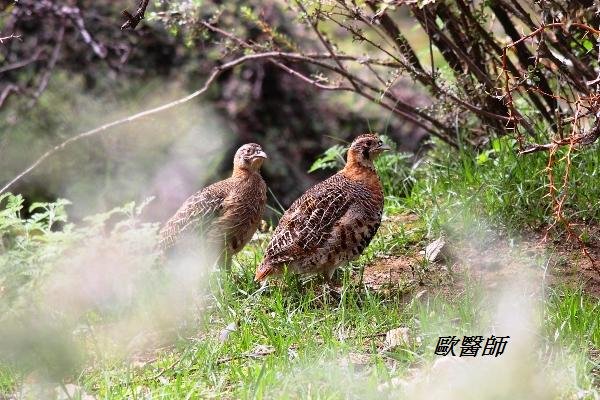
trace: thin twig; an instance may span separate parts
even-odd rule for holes
[[[135,29],[140,22],[144,19],[147,6],[148,6],[149,0],[141,0],[137,10],[134,15],[133,15],[126,10],[122,11],[122,15],[127,19],[125,23],[122,23],[121,30],[131,29]]]
[[[0,94],[0,108],[2,107],[4,103],[11,93],[19,93],[22,91],[20,87],[16,85],[12,84],[8,84],[8,85],[4,87],[4,88]]]
[[[337,54],[330,47],[328,55],[317,54],[313,59],[310,54],[277,52],[266,52],[260,54],[273,54],[277,57],[297,61],[301,61],[327,69],[340,75],[353,84],[353,92],[375,103],[380,105],[420,127],[431,134],[438,137],[453,146],[457,145],[452,138],[452,134],[449,129],[437,120],[426,113],[404,102],[393,94],[389,93],[387,85],[380,89],[372,84],[357,76],[352,74],[342,66],[341,69],[339,60],[344,58],[349,59],[348,56],[341,56]],[[261,49],[246,41],[203,20],[201,24],[212,31],[221,35],[235,42],[242,47],[256,51],[260,51]],[[395,104],[391,106],[378,99],[372,94],[366,92],[363,88],[370,91],[378,96],[382,96],[391,100]],[[313,85],[313,81],[294,70],[288,67],[293,75]],[[324,86],[323,89],[330,90],[348,90],[343,87],[328,86]],[[336,65],[327,64],[319,59],[332,59],[336,61]],[[352,60],[369,65],[369,59],[362,60],[352,58]],[[423,123],[423,119],[439,130],[440,132]],[[363,87],[356,90],[359,83]]]
[[[328,91],[353,91],[353,87],[338,85],[326,85],[308,77],[297,71],[278,61],[272,60],[270,61],[280,68],[303,81],[312,85],[320,89]]]
[[[333,59],[338,66],[340,70],[344,71],[346,77],[354,88],[357,93],[361,93],[361,89],[350,74],[348,72],[343,64],[337,56],[333,48],[329,42],[325,38],[318,28],[317,22],[312,19],[304,6],[300,0],[296,0],[296,3],[298,6],[306,16],[307,19],[313,30],[323,45],[331,55]]]
[[[600,127],[597,128],[588,133],[576,135],[572,135],[559,140],[555,140],[551,143],[530,145],[518,153],[520,156],[542,151],[550,151],[562,146],[587,146],[596,142],[600,137]]]
[[[114,127],[129,123],[142,118],[148,116],[167,110],[185,103],[197,97],[205,92],[219,75],[225,70],[238,65],[248,60],[256,57],[249,55],[237,59],[230,62],[214,68],[202,87],[198,90],[184,97],[172,102],[147,110],[132,115],[100,126],[82,133],[76,135],[51,148],[41,155],[38,159],[0,189],[0,194],[5,192],[17,182],[27,175],[37,167],[45,160],[52,155],[73,143],[87,137],[95,135]]]
[[[42,75],[40,82],[29,103],[27,107],[32,107],[36,101],[42,93],[46,88],[50,79],[51,75],[58,60],[63,42],[65,29],[65,24],[61,25],[57,34],[56,41],[55,45],[49,60],[47,64],[46,69]]]
[[[34,53],[30,58],[10,64],[3,66],[5,67],[0,67],[0,74],[13,70],[21,68],[26,66],[34,62],[38,61],[38,60],[43,52],[43,48],[37,48]]]
[[[272,349],[268,349],[263,351],[257,352],[243,353],[235,356],[231,356],[218,359],[216,362],[217,365],[223,364],[232,361],[240,359],[249,358],[257,358],[266,356],[272,354],[276,350]]]
[[[4,44],[5,42],[10,40],[15,39],[21,40],[21,35],[19,35],[11,34],[11,35],[3,37],[0,37],[0,44]]]
[[[202,87],[198,90],[184,97],[169,103],[105,124],[85,132],[80,133],[70,138],[51,148],[41,155],[39,158],[0,189],[0,194],[5,192],[17,182],[27,175],[41,164],[45,160],[52,155],[73,143],[80,140],[106,131],[117,126],[123,125],[134,121],[175,107],[185,103],[197,97],[207,91],[210,86],[223,71],[230,69],[251,60],[277,58],[284,58],[308,61],[313,61],[299,54],[276,52],[265,52],[267,53],[251,54],[245,55],[229,62],[214,68]],[[363,93],[363,96],[376,103],[380,103],[386,108],[391,110],[422,126],[427,129],[429,129],[413,116],[390,106],[384,103],[379,102],[373,96]],[[294,75],[298,77],[299,73]]]

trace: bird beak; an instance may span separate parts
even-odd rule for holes
[[[384,143],[385,144],[383,144],[377,148],[377,151],[380,152],[390,151],[392,150],[391,147]]]
[[[268,159],[268,158],[267,154],[263,151],[258,151],[260,152],[255,153],[253,157],[256,158]]]

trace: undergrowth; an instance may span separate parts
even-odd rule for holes
[[[495,139],[489,148],[476,154],[466,151],[451,154],[438,145],[427,159],[417,160],[394,152],[377,160],[386,195],[385,221],[379,233],[361,257],[339,273],[342,288],[336,295],[323,286],[319,280],[288,277],[262,288],[252,279],[260,259],[269,234],[260,234],[235,259],[231,273],[203,268],[199,259],[186,260],[181,269],[167,270],[155,250],[156,225],[140,222],[144,207],[131,204],[87,218],[81,225],[68,222],[68,200],[33,204],[28,219],[21,218],[23,198],[7,194],[0,199],[0,260],[0,398],[22,394],[26,398],[62,396],[74,385],[79,391],[70,398],[86,393],[102,398],[399,398],[406,394],[421,374],[441,359],[433,354],[439,335],[484,335],[495,312],[485,290],[467,274],[449,277],[439,284],[456,292],[415,284],[383,292],[368,289],[357,278],[366,266],[385,258],[401,256],[416,257],[433,237],[453,230],[467,234],[539,228],[551,223],[553,215],[547,193],[547,155],[540,153],[523,157],[515,155],[515,142],[507,138]],[[546,300],[531,315],[541,321],[541,331],[527,356],[561,379],[559,398],[598,398],[594,373],[600,341],[598,310],[600,302],[578,288],[558,286],[549,288]],[[599,218],[598,153],[590,150],[574,154],[566,211],[580,222]],[[333,148],[314,164],[313,168],[338,168],[343,148]],[[399,327],[408,329],[406,341],[390,343],[385,334]],[[419,218],[411,224],[395,221],[396,215],[414,213]],[[42,388],[32,387],[32,382],[43,383]],[[561,175],[560,163],[554,173]],[[441,268],[433,263],[426,268]]]

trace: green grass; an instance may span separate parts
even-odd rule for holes
[[[259,238],[236,257],[232,273],[212,272],[202,276],[194,296],[179,298],[160,265],[140,267],[143,274],[114,281],[116,296],[89,304],[78,298],[84,306],[82,310],[56,309],[44,304],[44,282],[58,272],[67,255],[76,263],[92,247],[95,259],[111,259],[110,246],[126,246],[128,254],[150,257],[156,226],[138,221],[143,209],[132,204],[94,217],[77,226],[68,223],[65,203],[42,205],[27,222],[20,218],[20,198],[4,198],[0,224],[5,233],[0,261],[0,329],[13,335],[0,346],[0,397],[20,392],[25,382],[49,380],[50,388],[72,383],[100,399],[191,398],[301,398],[329,399],[348,398],[413,398],[406,393],[421,373],[431,373],[441,386],[449,382],[436,372],[435,344],[440,335],[487,335],[495,322],[499,302],[488,287],[482,286],[468,273],[448,274],[439,265],[422,262],[416,266],[439,279],[421,286],[416,275],[393,290],[377,292],[360,285],[359,274],[364,267],[383,258],[399,256],[415,257],[437,235],[484,238],[501,230],[516,240],[520,229],[545,225],[552,219],[546,194],[545,154],[525,158],[514,155],[514,143],[505,139],[494,142],[490,149],[477,155],[463,151],[458,157],[447,155],[440,149],[414,169],[409,166],[407,157],[391,155],[378,160],[386,189],[386,222],[362,256],[337,275],[344,287],[339,295],[333,295],[316,279],[303,280],[290,275],[263,288],[253,281],[254,269],[261,259],[266,237]],[[546,298],[532,310],[534,341],[506,371],[518,370],[507,378],[536,377],[542,371],[554,398],[598,398],[595,371],[600,340],[600,302],[577,287],[559,285],[545,289]],[[598,153],[590,151],[575,154],[567,211],[580,220],[598,219]],[[493,392],[494,380],[484,377],[473,383],[473,397],[520,398],[533,387],[516,385],[510,395]],[[164,335],[165,343],[149,343],[136,352],[139,363],[127,356],[132,326],[149,336],[154,330]],[[28,321],[41,310],[47,318],[35,326],[38,331],[10,331],[11,323]],[[410,342],[386,346],[385,333],[399,327],[408,328]],[[99,279],[121,270],[104,273],[102,262],[88,279]],[[123,271],[142,260],[121,257]],[[397,216],[408,213],[416,214],[418,219],[409,223]],[[134,283],[141,288],[128,297],[125,287]],[[524,264],[544,265],[544,256]],[[88,283],[75,279],[75,289]],[[223,339],[225,328],[237,326]],[[512,360],[507,354],[493,362]],[[84,244],[75,251],[69,247],[74,243]],[[330,160],[334,165],[337,155],[329,153]],[[62,231],[54,228],[57,221],[63,225]],[[103,333],[111,328],[115,336]]]
[[[521,156],[517,155],[517,144],[513,138],[492,139],[491,147],[478,152],[464,150],[457,153],[438,145],[432,155],[414,175],[414,186],[404,205],[422,216],[433,229],[441,229],[446,225],[463,224],[465,219],[490,223],[497,227],[510,230],[547,225],[554,220],[548,187],[549,180],[547,171],[548,153],[542,152]],[[553,172],[559,193],[566,193],[565,215],[577,221],[596,220],[600,217],[600,187],[595,183],[600,173],[600,153],[593,147],[572,153],[568,191],[561,190],[566,163],[561,161],[555,163]],[[560,160],[566,155],[564,149],[557,152],[556,159]]]
[[[65,377],[65,381],[80,386],[87,392],[106,399],[133,398],[233,398],[315,398],[321,399],[395,397],[397,389],[379,386],[396,377],[410,376],[413,369],[430,365],[436,359],[432,352],[439,335],[485,334],[483,327],[490,317],[484,291],[468,281],[462,292],[451,295],[433,292],[419,298],[400,292],[381,294],[356,286],[347,269],[342,276],[344,287],[339,300],[323,290],[318,281],[303,282],[293,277],[261,290],[252,280],[252,272],[261,249],[251,245],[238,258],[232,276],[216,271],[210,278],[209,299],[204,306],[177,328],[175,345],[161,351],[157,359],[141,366],[134,366],[104,350],[88,354],[92,367]],[[561,288],[552,292],[544,308],[545,344],[560,346],[578,357],[568,362],[578,370],[577,385],[570,391],[583,390],[592,397],[591,362],[585,354],[587,348],[596,347],[600,338],[597,327],[600,303],[576,289]],[[407,327],[414,342],[391,349],[384,349],[382,335],[396,327]],[[0,368],[0,388],[9,394],[17,388],[24,376],[14,368]],[[238,328],[223,343],[220,339],[222,329],[235,322]],[[365,254],[357,264],[368,262],[371,256]],[[353,356],[361,361],[353,364]]]
[[[550,299],[550,306],[547,311],[548,317],[549,334],[559,338],[569,338],[574,341],[565,343],[575,346],[579,349],[584,349],[589,348],[596,349],[600,349],[600,302],[596,299],[587,296],[581,289],[577,290],[566,288],[556,288],[551,292]]]
[[[373,398],[378,394],[377,387],[391,378],[409,373],[409,369],[433,362],[433,349],[438,336],[450,334],[463,335],[479,331],[482,295],[475,287],[453,299],[437,296],[418,300],[384,297],[347,285],[339,303],[326,295],[319,295],[309,286],[300,292],[293,282],[277,286],[259,294],[245,295],[246,289],[254,289],[228,280],[221,285],[223,290],[214,300],[214,308],[198,317],[199,338],[180,339],[173,348],[161,354],[158,360],[138,368],[120,362],[100,364],[77,379],[77,384],[101,398],[145,398],[149,393],[154,398],[201,398],[212,397],[247,398]],[[582,312],[572,303],[583,299],[593,307],[584,311],[591,320],[599,318],[591,312],[599,306],[580,292],[567,291],[568,302],[554,297],[548,306],[548,329],[568,316],[566,311],[577,313]],[[421,343],[382,351],[380,334],[399,326],[409,327],[412,336],[421,338]],[[595,330],[580,325],[569,325],[570,331],[560,332],[559,338],[566,341],[593,340]],[[591,381],[587,373],[589,362],[584,359],[577,365],[581,369],[580,388],[588,389]],[[219,341],[220,331],[233,320],[238,323],[237,331],[231,333],[225,343]],[[361,363],[355,364],[346,360],[356,354],[361,355]],[[458,321],[451,329],[449,321]],[[220,275],[214,279],[226,279]]]

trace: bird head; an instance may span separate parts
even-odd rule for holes
[[[391,150],[391,148],[387,145],[375,134],[364,134],[357,137],[352,143],[348,151],[348,163],[357,162],[362,165],[372,168],[373,162],[382,152]]]
[[[240,147],[236,152],[234,158],[234,168],[245,169],[249,170],[258,171],[261,167],[264,161],[264,160],[268,158],[266,154],[262,149],[260,145],[253,143],[249,143]]]

